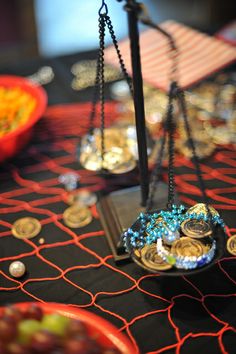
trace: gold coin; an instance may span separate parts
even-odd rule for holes
[[[201,238],[209,236],[212,234],[212,230],[210,226],[210,224],[203,220],[190,219],[186,219],[188,220],[183,221],[181,225],[181,229],[184,234],[189,237],[194,238]]]
[[[157,253],[156,244],[153,244],[149,245],[143,246],[145,247],[141,249],[141,260],[144,265],[149,268],[156,270],[167,270],[172,268],[172,265],[169,264],[164,261]]]
[[[30,239],[36,236],[40,233],[41,229],[41,225],[39,221],[35,218],[31,217],[23,217],[25,218],[18,219],[18,220],[14,222],[12,229],[12,233],[16,238],[23,239]]]
[[[69,194],[67,199],[67,203],[70,205],[78,204],[87,206],[91,206],[97,203],[97,197],[95,193],[91,192],[88,190],[80,190],[73,194]]]
[[[158,227],[159,225],[158,224],[162,222],[162,224],[166,226],[166,224],[161,216],[159,216],[155,221],[155,222],[152,226],[154,228]],[[151,226],[150,225],[152,223],[148,222],[147,224],[147,228]]]
[[[126,173],[132,170],[136,167],[136,161],[134,159],[130,159],[132,160],[123,163],[117,166],[110,171],[111,173],[115,174],[119,174]]]
[[[204,141],[205,140],[196,139],[195,137],[194,142],[195,146],[197,155],[199,158],[203,158],[207,157],[211,155],[215,149],[215,145],[210,141],[209,136],[208,139]],[[177,144],[177,148],[182,154],[188,158],[191,158],[192,156],[192,150],[189,144],[188,140],[184,141],[179,141]]]
[[[88,170],[93,171],[97,171],[101,170],[102,166],[102,162],[101,155],[97,152],[90,152],[82,151],[80,155],[80,162],[83,167]]]
[[[236,234],[232,236],[227,240],[227,251],[231,254],[235,256],[236,256]]]
[[[204,254],[205,253],[205,249],[203,244],[199,241],[188,237],[182,237],[178,240],[174,241],[174,242],[171,247],[171,252],[173,255],[186,257],[193,256],[198,257]]]
[[[134,252],[134,254],[136,258],[140,258],[141,257],[141,253],[139,249],[135,249]]]
[[[233,140],[235,137],[232,131],[226,126],[217,126],[219,127],[214,127],[212,130],[212,137],[215,144],[222,145],[230,144],[230,143],[234,142]]]
[[[126,145],[125,132],[125,130],[124,129],[112,128],[106,128],[104,131],[104,139],[105,149],[108,150],[112,148],[113,147],[122,147]],[[94,133],[96,148],[99,150],[101,150],[101,134],[100,129],[96,129]]]
[[[65,224],[71,228],[78,228],[83,227],[89,224],[92,220],[92,216],[90,210],[86,207],[78,205],[73,205],[65,210],[63,214],[63,219]]]
[[[207,216],[208,212],[206,204],[202,203],[198,203],[196,204],[187,210],[188,214],[193,214],[191,213],[199,214],[201,213]],[[219,218],[219,214],[218,212],[215,208],[210,205],[208,205],[209,212],[210,212],[212,216],[218,216]]]
[[[136,165],[133,156],[127,148],[113,147],[113,148],[106,152],[105,152],[104,156],[103,167],[113,173],[122,173],[127,172],[134,168]]]

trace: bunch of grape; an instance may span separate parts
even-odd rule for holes
[[[13,306],[6,307],[0,320],[0,354],[87,354],[121,354],[120,351],[114,348],[104,348],[98,343],[97,339],[88,333],[87,328],[84,323],[76,319],[71,319],[56,313],[48,314],[44,314],[42,308],[32,303],[24,312]]]

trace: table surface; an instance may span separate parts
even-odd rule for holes
[[[63,223],[62,214],[66,207],[66,195],[62,185],[58,181],[58,176],[66,171],[75,170],[81,175],[81,188],[86,187],[100,194],[138,183],[137,172],[122,176],[105,179],[94,173],[81,169],[75,155],[75,149],[78,142],[78,137],[86,132],[88,112],[90,106],[86,102],[91,98],[92,90],[88,89],[78,92],[72,90],[70,86],[73,76],[70,71],[71,65],[79,60],[96,58],[96,53],[92,52],[47,60],[40,59],[29,63],[18,63],[13,68],[0,68],[0,73],[27,76],[38,70],[41,65],[51,65],[55,72],[55,78],[52,83],[45,86],[49,99],[49,108],[35,128],[34,136],[30,144],[15,158],[2,165],[0,171],[0,298],[1,305],[24,301],[59,302],[85,308],[107,319],[126,333],[142,353],[174,353],[189,354],[201,352],[205,354],[233,353],[236,344],[235,325],[235,315],[236,303],[235,290],[236,258],[226,253],[220,261],[207,271],[192,276],[170,277],[148,274],[131,262],[120,265],[115,264],[100,223],[96,207],[92,207],[93,220],[91,224],[81,229],[70,229]],[[201,163],[211,204],[217,208],[226,222],[228,237],[236,232],[235,216],[236,204],[236,157],[233,148],[228,146],[215,152],[214,156]],[[187,205],[192,205],[201,199],[192,163],[184,158],[177,158],[176,179],[180,200]],[[11,228],[13,221],[24,216],[33,216],[40,220],[42,227],[40,235],[30,240],[19,240],[11,236]],[[27,274],[20,280],[13,279],[8,272],[9,263],[18,259],[24,262],[27,268]],[[108,120],[116,119],[115,104],[109,103],[107,108],[109,112]],[[38,241],[42,237],[46,240],[42,246]]]

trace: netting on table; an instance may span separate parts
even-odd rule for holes
[[[65,191],[58,181],[58,175],[75,169],[81,177],[80,188],[86,187],[95,192],[102,192],[123,187],[128,184],[137,184],[137,176],[135,172],[130,173],[129,178],[124,175],[104,179],[95,173],[81,169],[75,155],[78,138],[87,131],[87,117],[91,105],[70,104],[49,107],[44,117],[36,126],[34,138],[29,146],[18,157],[2,166],[0,173],[0,299],[1,305],[22,301],[61,302],[88,309],[106,318],[126,333],[141,352],[152,353],[191,353],[207,346],[207,353],[232,353],[232,340],[236,340],[234,324],[236,257],[226,255],[212,269],[192,277],[184,276],[177,279],[171,279],[156,275],[148,274],[132,263],[117,266],[106,242],[95,205],[91,208],[93,217],[92,223],[84,228],[72,230],[65,225],[62,219],[62,214],[67,207]],[[236,155],[232,146],[227,146],[215,152],[214,156],[201,164],[208,195],[212,204],[222,215],[227,225],[228,237],[236,232],[235,220],[236,201]],[[176,183],[181,202],[190,206],[201,200],[201,195],[194,172],[192,162],[178,155],[176,161]],[[11,235],[11,228],[14,221],[22,216],[33,216],[40,220],[42,227],[41,233],[35,238],[28,240],[18,240]],[[26,265],[27,273],[22,280],[13,279],[8,272],[9,264],[15,260],[22,260]],[[116,108],[112,103],[106,106],[109,123],[117,118]],[[44,238],[45,244],[39,244],[39,238]]]

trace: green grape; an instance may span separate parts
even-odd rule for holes
[[[18,338],[20,342],[24,344],[29,342],[30,339],[32,335],[36,332],[41,329],[41,324],[39,321],[30,319],[28,320],[24,320],[19,323],[18,328]]]
[[[48,315],[44,315],[41,324],[41,328],[48,331],[52,333],[60,336],[64,336],[68,325],[70,320],[66,317],[59,314],[46,314]]]

